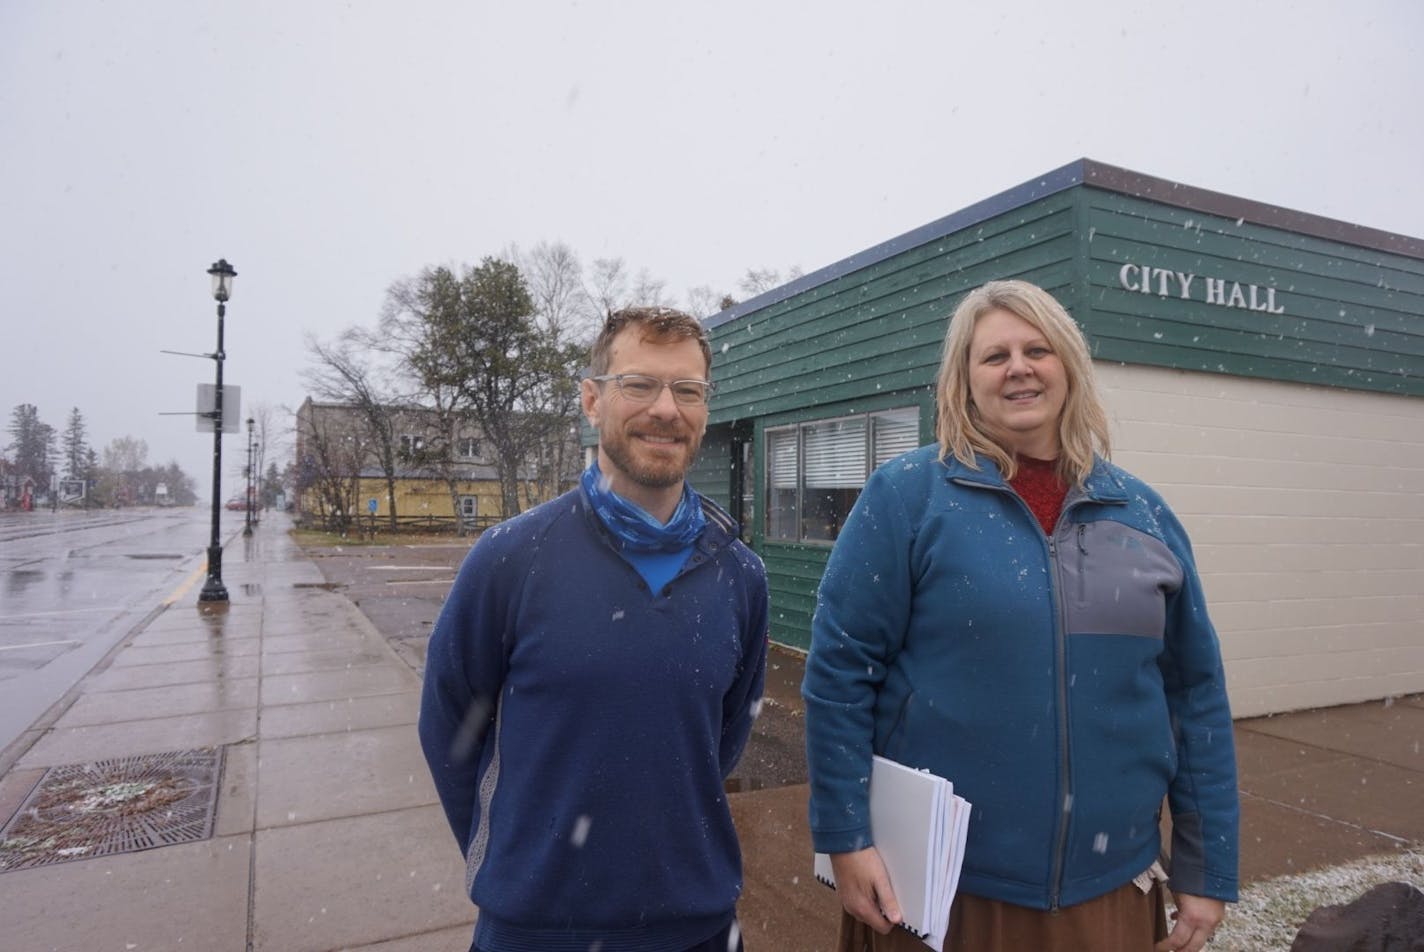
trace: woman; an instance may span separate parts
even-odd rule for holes
[[[1219,651],[1185,531],[1161,498],[1147,485],[1110,463],[1107,419],[1083,336],[1061,305],[1040,288],[1022,281],[998,281],[969,293],[950,321],[937,385],[938,443],[900,456],[871,475],[833,549],[820,589],[803,689],[811,786],[811,827],[817,851],[830,853],[843,906],[841,950],[924,949],[909,933],[892,927],[901,918],[870,831],[867,793],[872,753],[945,776],[972,805],[964,867],[945,948],[979,952],[998,950],[1199,950],[1236,897],[1238,808],[1232,730]],[[1165,795],[1173,816],[1171,884],[1179,915],[1169,936],[1159,881],[1159,813]]]

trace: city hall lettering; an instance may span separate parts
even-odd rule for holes
[[[1201,300],[1208,304],[1276,314],[1285,313],[1285,307],[1276,303],[1276,288],[1241,283],[1219,278],[1203,277],[1198,283],[1198,275],[1162,268],[1129,264],[1123,264],[1119,271],[1120,284],[1126,290],[1162,296],[1175,295],[1184,300]]]

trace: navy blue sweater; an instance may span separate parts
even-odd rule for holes
[[[492,950],[635,950],[641,952],[684,949],[709,938],[731,919],[741,887],[740,853],[722,785],[745,746],[763,687],[768,611],[764,567],[737,537],[728,514],[703,499],[708,523],[681,572],[659,592],[651,592],[637,571],[620,556],[579,488],[486,532],[467,556],[430,640],[420,720],[421,740],[444,810],[467,861],[467,887],[480,912],[476,935],[479,947]]]

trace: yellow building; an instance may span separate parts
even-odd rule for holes
[[[385,407],[372,414],[352,405],[315,402],[308,396],[296,413],[297,506],[299,522],[344,529],[357,520],[390,529],[393,508],[398,529],[454,529],[456,514],[465,528],[484,528],[506,517],[498,474],[477,427],[468,422],[443,420],[439,414],[422,407]],[[566,447],[534,447],[526,476],[519,486],[519,510],[551,498],[570,486],[578,474],[579,450],[571,438]],[[384,438],[376,437],[377,425],[384,427]],[[389,467],[382,464],[382,454],[388,456]]]

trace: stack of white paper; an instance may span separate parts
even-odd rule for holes
[[[937,952],[941,952],[948,931],[950,905],[956,892],[963,861],[963,847],[972,806],[954,793],[952,784],[944,778],[875,755],[870,780],[871,832],[903,914],[903,925]],[[823,883],[836,886],[829,856],[818,852],[815,857],[815,874]]]

